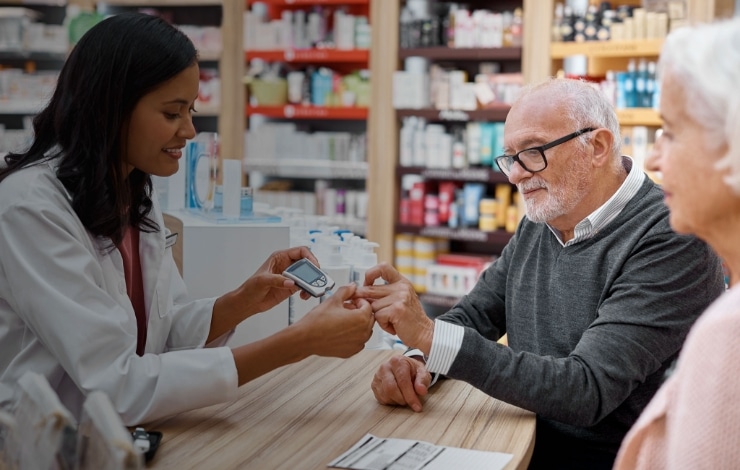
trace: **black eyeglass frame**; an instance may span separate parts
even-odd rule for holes
[[[508,177],[510,175],[510,171],[516,161],[522,168],[528,172],[535,173],[542,171],[547,168],[548,162],[544,152],[549,149],[578,137],[586,133],[591,132],[597,129],[593,127],[587,127],[572,133],[541,146],[527,148],[520,151],[513,155],[502,155],[495,158],[496,163],[502,173]],[[535,170],[530,169],[520,160],[519,155],[524,152],[532,151],[533,150],[538,151],[542,157],[544,164],[542,168]],[[507,166],[508,170],[500,163],[506,159],[510,160],[512,162]]]

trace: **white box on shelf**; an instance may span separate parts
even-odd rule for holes
[[[476,283],[479,275],[479,271],[471,267],[467,267],[432,264],[426,268],[426,277],[425,282],[426,288],[426,292],[440,295],[453,296],[462,296],[468,293]]]

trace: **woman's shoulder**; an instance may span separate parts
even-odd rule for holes
[[[11,207],[26,206],[34,205],[46,202],[54,204],[58,204],[69,200],[69,196],[66,190],[57,177],[53,163],[48,161],[37,163],[21,169],[7,176],[0,184],[0,212],[4,211]]]
[[[686,340],[685,349],[700,349],[705,353],[711,350],[715,353],[719,350],[733,349],[736,353],[740,353],[740,344],[735,340],[740,334],[740,285],[730,289],[714,301],[695,323]]]

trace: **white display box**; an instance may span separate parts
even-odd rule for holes
[[[272,252],[289,248],[289,226],[282,223],[215,223],[185,211],[172,211],[165,214],[165,224],[170,230],[179,234],[178,240],[173,249],[173,254],[183,276],[189,295],[193,299],[218,296],[236,288],[257,270]],[[270,310],[253,316],[240,324],[228,344],[234,346],[250,343],[268,336],[288,326],[289,316],[287,300]]]

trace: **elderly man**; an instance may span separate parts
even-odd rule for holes
[[[505,153],[495,161],[517,188],[526,205],[526,215],[500,256],[481,276],[475,287],[448,312],[432,320],[425,314],[411,284],[386,263],[366,272],[366,285],[355,294],[371,300],[376,319],[385,330],[396,334],[412,349],[381,366],[371,384],[377,400],[384,405],[407,405],[419,412],[434,373],[467,382],[494,397],[538,414],[535,451],[529,468],[611,468],[622,438],[656,391],[696,317],[724,290],[721,262],[701,240],[672,232],[661,189],[629,158],[620,154],[619,124],[614,110],[600,92],[584,82],[566,79],[552,79],[526,89],[511,108],[505,124]],[[508,347],[495,341],[507,332]],[[389,283],[382,286],[371,285],[380,276]]]

